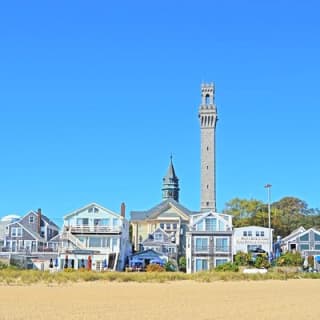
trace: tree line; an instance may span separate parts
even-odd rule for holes
[[[294,230],[302,226],[306,229],[311,227],[320,228],[320,209],[316,208],[308,208],[308,204],[304,201],[298,198],[289,196],[283,198],[278,201],[271,203],[271,226],[274,230],[274,237],[279,236],[284,237],[290,234]],[[268,204],[265,203],[259,200],[253,199],[248,200],[246,199],[235,198],[226,203],[223,213],[228,214],[233,216],[233,227],[240,227],[252,225],[268,227]]]

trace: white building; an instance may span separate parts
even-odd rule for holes
[[[238,252],[245,252],[247,253],[258,248],[268,252],[272,251],[273,246],[272,242],[273,234],[273,229],[270,229],[270,235],[269,232],[269,228],[262,227],[256,226],[245,226],[247,227],[234,228],[233,235],[233,254],[236,254]]]
[[[106,270],[123,270],[125,266],[126,260],[130,253],[129,232],[129,224],[125,217],[125,207],[122,203],[120,215],[95,203],[92,203],[84,207],[74,211],[64,217],[64,222],[62,231],[60,235],[61,245],[59,252],[58,264],[58,268],[72,268],[76,269],[83,268],[99,271]]]
[[[187,273],[190,273],[209,270],[221,264],[228,262],[232,262],[232,215],[220,214],[211,211],[203,213],[197,214],[191,216],[190,221],[189,230],[186,234],[187,247],[186,249]]]

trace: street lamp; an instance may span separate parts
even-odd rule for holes
[[[264,186],[267,190],[268,200],[268,220],[269,238],[269,261],[271,257],[272,248],[272,244],[271,229],[271,212],[270,195],[270,190],[272,186],[271,184],[267,184]]]

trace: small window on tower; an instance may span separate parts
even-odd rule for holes
[[[209,202],[206,202],[206,205],[209,206]]]
[[[207,145],[207,151],[209,151],[209,147]]]
[[[208,93],[205,98],[206,105],[210,104],[210,97]]]

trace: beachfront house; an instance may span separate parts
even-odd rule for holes
[[[97,271],[110,270],[123,270],[127,261],[126,260],[130,253],[129,232],[129,224],[125,217],[125,204],[121,205],[121,214],[116,213],[96,203],[92,203],[65,215],[63,226],[60,236],[61,245],[59,251],[58,266],[60,269],[67,268],[72,268],[77,269],[84,268]]]
[[[207,212],[196,214],[191,216],[190,221],[189,230],[186,234],[187,247],[186,249],[187,273],[209,270],[221,264],[228,262],[232,262],[232,215],[220,214],[211,211]]]
[[[18,254],[32,255],[40,253],[43,254],[57,252],[58,250],[58,242],[53,240],[59,234],[59,227],[52,221],[42,213],[41,208],[37,211],[31,211],[22,217],[14,220],[10,223],[6,225],[6,230],[5,234],[3,251]]]

